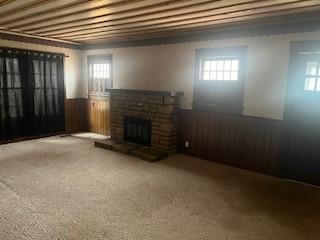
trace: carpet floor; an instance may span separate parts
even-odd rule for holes
[[[183,155],[177,154],[155,163],[149,163],[133,157],[93,147],[93,140],[76,137],[57,137],[59,136],[4,145],[0,146],[0,240],[23,239],[71,239],[160,240],[228,240],[232,239],[247,240],[287,240],[303,239],[320,240],[320,189],[242,170],[213,163]]]

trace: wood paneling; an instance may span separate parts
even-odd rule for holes
[[[109,97],[108,97],[89,96],[88,104],[89,116],[89,131],[92,132],[105,135],[110,135],[110,104]]]
[[[8,0],[0,2],[1,10],[0,29],[18,33],[29,34],[34,37],[44,37],[56,40],[67,40],[71,43],[89,44],[106,42],[125,41],[129,39],[144,39],[157,36],[167,37],[178,33],[185,34],[195,30],[228,26],[241,23],[264,22],[273,21],[276,16],[284,20],[288,16],[302,13],[306,14],[318,12],[320,8],[319,0],[221,0],[217,1],[207,0],[103,0],[96,1],[82,0],[67,0],[61,1],[37,0],[12,1]]]
[[[200,112],[184,110],[180,110],[179,117],[179,136],[178,151],[182,153],[202,158],[208,160],[249,170],[260,172],[271,175],[279,176],[283,176],[284,172],[284,164],[281,157],[281,121],[251,117]],[[189,141],[189,147],[185,148],[185,141]]]
[[[66,99],[65,104],[65,128],[66,132],[75,132],[88,131],[88,100],[83,98],[78,98],[76,99]]]

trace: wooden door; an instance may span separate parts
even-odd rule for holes
[[[290,69],[290,77],[288,85],[286,112],[285,116],[287,133],[287,154],[288,158],[287,173],[288,178],[313,184],[320,185],[320,54],[314,53],[303,54],[297,52],[293,57]]]
[[[88,104],[89,116],[89,131],[96,133],[105,135],[110,136],[110,100],[109,96],[108,89],[112,88],[113,84],[112,69],[112,55],[96,55],[94,56],[88,56],[88,77],[89,100]]]
[[[89,113],[89,131],[91,132],[109,136],[110,134],[110,104],[109,97],[107,96],[96,96],[90,95],[89,98],[88,102],[89,106],[88,105]]]

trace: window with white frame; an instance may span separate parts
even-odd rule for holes
[[[200,77],[201,80],[212,81],[237,81],[239,78],[239,59],[233,58],[222,58],[216,57],[218,58],[214,58],[202,59],[201,78]]]
[[[105,93],[107,89],[111,89],[113,84],[112,79],[112,61],[110,57],[96,56],[91,56],[88,60],[89,64],[89,93],[92,94],[96,94],[100,95]]]
[[[320,92],[320,62],[316,61],[309,61],[306,63],[305,82],[304,90],[309,91],[313,91]]]

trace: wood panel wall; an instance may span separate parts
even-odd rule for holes
[[[91,132],[109,136],[110,134],[110,101],[109,97],[90,96],[88,102],[88,106],[89,116],[88,123],[89,121],[88,130]]]
[[[76,98],[74,99],[66,99],[65,102],[65,130],[70,133],[75,132],[88,131],[88,100],[84,98]]]
[[[212,161],[253,171],[261,172],[267,174],[281,177],[284,173],[284,163],[281,156],[282,125],[282,121],[251,117],[200,112],[185,110],[180,110],[179,115],[179,131],[178,150],[179,152]],[[189,141],[189,147],[185,147],[185,141]]]

